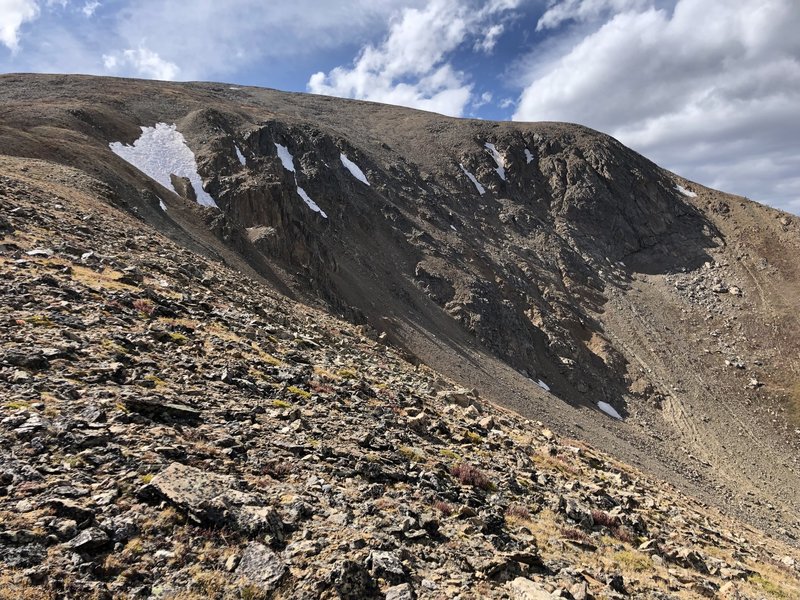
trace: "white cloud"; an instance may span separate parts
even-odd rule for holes
[[[493,51],[498,39],[504,30],[504,24],[494,24],[487,28],[483,34],[483,38],[477,41],[476,42],[474,47],[476,51],[480,51],[489,54]]]
[[[19,31],[23,23],[34,20],[40,15],[40,9],[38,3],[34,0],[0,0],[0,42],[13,52],[19,51]]]
[[[190,79],[229,78],[232,73],[257,66],[268,70],[267,77],[274,73],[284,73],[304,58],[378,35],[384,30],[388,18],[401,6],[416,6],[425,4],[425,0],[342,0],[338,2],[321,2],[317,0],[297,0],[265,3],[261,0],[193,0],[191,10],[187,10],[185,0],[138,0],[129,4],[119,14],[114,26],[113,35],[120,40],[119,46],[125,48],[135,47],[146,38],[148,47],[179,66],[181,78]]]
[[[103,55],[103,62],[106,69],[115,72],[119,71],[130,72],[142,77],[161,80],[176,80],[181,70],[177,65],[161,58],[159,54],[143,46],[133,49],[127,49],[119,53]]]
[[[551,1],[548,8],[540,18],[537,24],[537,30],[552,29],[557,27],[566,21],[585,21],[596,18],[610,11],[619,12],[642,8],[651,3],[647,0],[563,0],[559,1]]]
[[[100,2],[96,0],[88,0],[84,5],[81,10],[86,17],[90,17],[94,15],[95,11],[101,6]]]
[[[518,120],[562,120],[578,122],[606,131],[667,167],[693,179],[765,202],[787,206],[800,195],[795,173],[800,172],[800,151],[785,141],[800,139],[800,24],[800,5],[794,0],[743,0],[733,3],[723,0],[676,0],[673,10],[656,8],[653,3],[599,0],[581,4],[569,1],[552,6],[539,23],[549,27],[573,18],[584,22],[567,49],[534,65],[514,116]],[[584,26],[594,23],[586,36]]]
[[[493,94],[488,91],[484,91],[479,98],[473,101],[472,106],[475,110],[490,103],[493,98]]]
[[[479,34],[486,26],[485,21],[498,12],[506,11],[518,4],[518,0],[508,0],[485,3],[478,9],[471,4],[452,0],[433,0],[421,8],[405,8],[393,22],[385,39],[377,46],[370,44],[363,47],[352,67],[336,67],[327,74],[320,72],[313,74],[308,81],[308,90],[315,93],[377,101],[434,111],[453,116],[461,116],[472,95],[472,85],[465,74],[454,69],[447,58],[471,36]],[[493,34],[495,38],[503,32],[501,27]],[[481,37],[485,41],[487,33]]]

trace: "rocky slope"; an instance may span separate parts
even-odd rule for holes
[[[414,406],[398,405],[392,413],[412,418],[428,412],[451,433],[488,435],[493,429],[445,412],[431,368],[455,386],[477,390],[476,410],[493,411],[489,403],[508,409],[506,436],[527,436],[538,457],[536,422],[592,445],[774,536],[792,541],[798,533],[798,325],[797,220],[792,216],[682,180],[601,134],[577,126],[549,123],[522,124],[464,121],[388,106],[217,84],[175,84],[81,77],[11,75],[0,78],[0,153],[8,170],[3,211],[8,260],[44,267],[60,286],[96,285],[98,294],[151,290],[121,302],[119,314],[107,322],[94,312],[102,327],[118,327],[123,338],[140,325],[154,347],[108,338],[108,361],[121,371],[87,376],[91,396],[97,382],[115,387],[99,396],[139,417],[159,420],[157,404],[170,404],[170,418],[187,419],[220,380],[220,410],[236,410],[230,380],[248,381],[268,399],[322,410],[317,400],[292,397],[289,388],[312,393],[311,382],[346,396],[359,365],[385,364],[359,385],[385,385],[387,397],[415,395]],[[191,183],[191,172],[150,179],[120,156],[119,148],[152,134],[167,135],[172,124],[194,154],[204,190]],[[340,335],[298,343],[297,356],[333,376],[281,379],[281,367],[295,360],[279,335],[331,321],[335,314],[359,325],[381,345],[364,347],[343,366]],[[21,343],[11,332],[4,340],[12,406],[21,401],[25,421],[9,420],[13,432],[47,408],[29,409],[37,378],[49,385],[58,371],[36,367],[66,358],[41,339],[31,364],[13,353]],[[46,282],[27,293],[24,266],[9,271],[18,307],[41,304],[36,295],[51,291],[76,311],[93,306]],[[184,368],[179,389],[195,402],[169,397],[168,358],[175,349],[181,365],[189,346],[206,365]],[[153,480],[136,502],[162,498],[203,522],[205,510],[172,499]],[[280,406],[287,440],[315,429],[288,407]],[[235,355],[237,342],[263,344],[263,334],[276,338],[260,355]],[[71,327],[55,321],[41,328],[23,319],[34,333],[60,336]],[[190,309],[162,313],[154,292]],[[361,426],[369,430],[382,420],[358,407]],[[80,203],[86,222],[62,232]],[[238,475],[214,487],[246,492]],[[121,356],[143,353],[144,368],[132,369]],[[365,402],[392,407],[392,401],[364,390]],[[249,498],[234,505],[264,508],[267,500]],[[408,384],[389,384],[398,370],[411,378]],[[192,466],[185,455],[166,453],[171,462]],[[319,463],[335,465],[342,457],[322,453]],[[227,331],[208,342],[212,323]],[[256,426],[248,444],[265,444]],[[278,396],[257,381],[285,387]],[[207,197],[220,208],[200,207]],[[496,441],[491,456],[507,449]],[[333,331],[353,331],[337,321]],[[194,498],[204,506],[215,498]]]
[[[104,186],[79,171],[40,161],[0,158],[2,312],[0,457],[0,598],[547,598],[788,598],[800,594],[799,553],[574,439],[560,437],[539,423],[500,409],[427,368],[408,364],[371,329],[357,328],[317,310],[287,300],[262,283],[184,249],[98,197]]]

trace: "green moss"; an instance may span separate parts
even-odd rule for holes
[[[460,460],[461,456],[451,450],[447,448],[442,448],[439,452],[443,457],[448,458],[452,460]]]
[[[419,463],[424,462],[426,458],[424,453],[418,449],[407,446],[402,446],[398,448],[398,452],[403,456],[410,461]]]
[[[291,407],[291,403],[287,401],[278,399],[276,399],[272,401],[272,406],[276,408],[287,408]]]
[[[767,579],[760,574],[755,574],[749,578],[750,582],[751,582],[759,587],[773,598],[784,599],[790,598],[790,596],[783,588]]]
[[[307,399],[311,397],[311,393],[300,388],[296,386],[290,386],[286,389],[289,392]]]
[[[50,318],[44,315],[33,315],[26,318],[25,321],[30,324],[39,327],[54,327],[55,325],[50,319]]]
[[[466,431],[465,437],[470,443],[475,444],[479,444],[483,442],[483,438],[477,433],[470,431]]]
[[[189,338],[183,334],[178,332],[170,332],[169,337],[172,342],[178,345],[182,345],[186,344],[189,340]]]
[[[15,410],[25,408],[30,408],[30,403],[23,401],[11,401],[3,405],[5,408],[11,410]]]

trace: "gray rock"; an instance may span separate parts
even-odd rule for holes
[[[385,600],[415,600],[416,595],[411,587],[408,583],[390,587],[386,591]]]
[[[510,592],[510,596],[512,600],[552,600],[551,594],[541,585],[523,577],[517,577],[509,584]]]
[[[366,569],[363,564],[349,559],[344,559],[337,563],[330,575],[330,581],[339,596],[343,600],[363,600],[376,597],[378,589],[375,582]]]
[[[80,552],[90,551],[99,549],[109,544],[110,539],[106,532],[96,526],[83,531],[70,541],[64,544],[67,548]]]
[[[371,574],[375,577],[382,578],[390,583],[398,584],[404,581],[406,577],[406,571],[400,559],[395,553],[383,551],[372,551],[369,557],[368,562]]]
[[[281,584],[288,572],[287,567],[279,555],[263,544],[256,542],[250,542],[245,549],[234,572],[243,586],[250,586],[258,588],[264,594],[272,594]]]

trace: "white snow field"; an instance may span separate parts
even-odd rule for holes
[[[527,148],[524,149],[526,160],[526,164],[530,164],[534,159],[534,157],[530,150]]]
[[[175,191],[170,178],[171,174],[189,179],[195,192],[198,203],[204,206],[217,207],[216,201],[203,189],[202,181],[198,173],[194,154],[188,146],[184,137],[177,129],[175,124],[158,123],[153,127],[141,127],[143,134],[130,146],[117,141],[109,144],[111,150],[129,163],[166,188]]]
[[[465,168],[463,164],[459,163],[459,165],[462,170],[472,183],[473,183],[480,195],[482,195],[485,193],[485,189],[477,180],[474,175]]]
[[[276,147],[278,156],[281,161],[284,168],[290,172],[295,173],[295,168],[293,162],[293,157],[289,151],[288,151],[287,147],[277,143],[273,143]]]
[[[597,405],[601,410],[613,418],[618,420],[622,420],[621,415],[609,404],[603,401],[599,401]]]
[[[505,168],[505,163],[503,158],[497,150],[495,145],[487,142],[484,145],[491,155],[497,165],[495,169],[502,180],[506,181]]]
[[[238,146],[239,145],[234,145],[235,150],[237,158],[242,166],[246,166],[246,159],[245,157]]]
[[[342,163],[354,177],[368,186],[370,185],[365,175],[361,169],[343,153],[340,154],[340,159]]]
[[[697,194],[691,191],[680,185],[675,185],[675,189],[682,194],[688,197],[695,197],[698,195]]]
[[[550,387],[542,380],[540,378],[537,382],[537,385],[544,390],[549,392],[550,391]]]
[[[303,188],[300,187],[297,183],[296,171],[293,162],[293,157],[286,146],[277,143],[273,143],[276,147],[278,156],[281,161],[284,168],[295,175],[295,182],[297,193],[310,209],[320,214],[323,218],[327,218],[327,214],[313,201]]]

